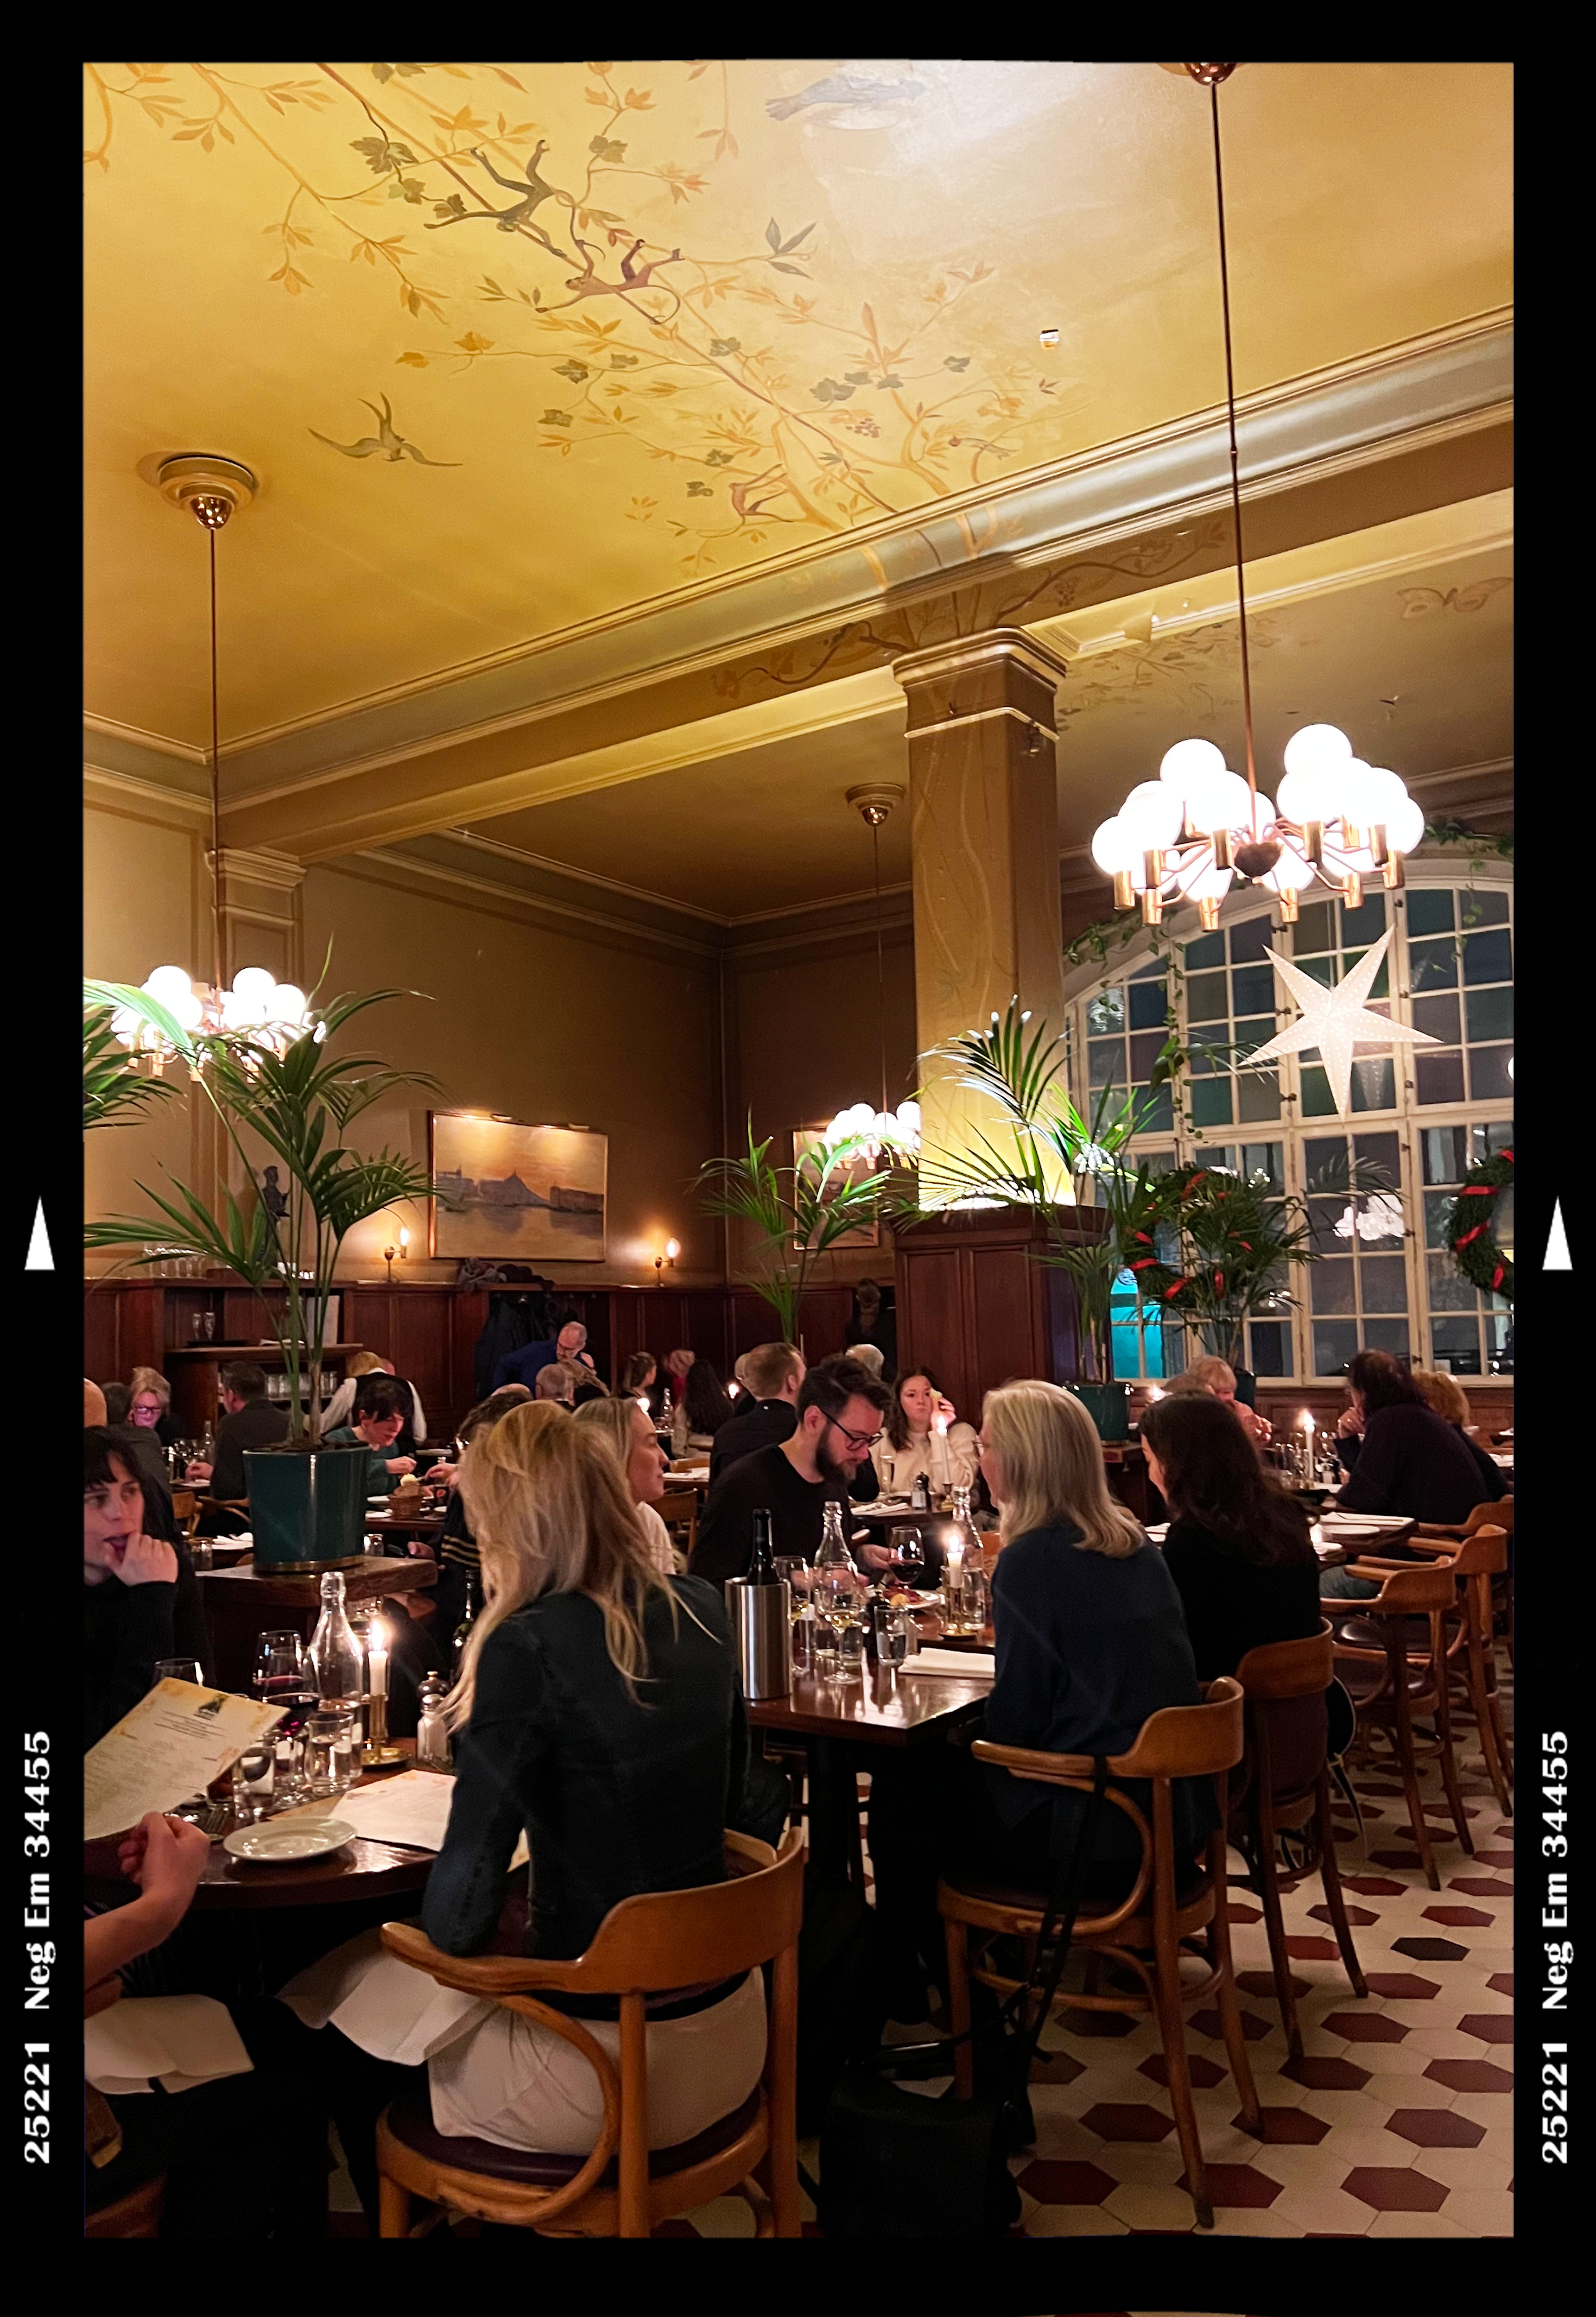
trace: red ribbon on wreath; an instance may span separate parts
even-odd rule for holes
[[[1164,1293],[1164,1300],[1169,1300],[1190,1284],[1184,1276],[1174,1282]]]
[[[1455,1242],[1455,1246],[1459,1248],[1467,1245],[1482,1235],[1486,1227],[1483,1224],[1476,1227]]]
[[[1502,1266],[1497,1265],[1493,1275],[1492,1285],[1493,1291],[1500,1288],[1504,1274]]]
[[[1497,1196],[1502,1185],[1476,1185],[1465,1186],[1459,1195],[1481,1195],[1493,1198]]]

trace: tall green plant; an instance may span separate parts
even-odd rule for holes
[[[1075,1107],[1066,1092],[1065,1044],[1042,1021],[1034,1027],[1016,999],[984,1030],[967,1033],[937,1050],[932,1058],[950,1065],[958,1085],[987,1099],[996,1113],[997,1134],[974,1127],[957,1150],[921,1152],[917,1212],[932,1215],[957,1203],[976,1200],[1025,1206],[1043,1222],[1049,1242],[1038,1259],[1066,1272],[1075,1285],[1081,1324],[1097,1378],[1111,1376],[1111,1305],[1115,1284],[1123,1269],[1135,1268],[1144,1298],[1153,1301],[1171,1275],[1156,1255],[1156,1231],[1163,1214],[1146,1163],[1131,1163],[1128,1146],[1154,1123],[1157,1090],[1177,1074],[1184,1057],[1172,1032],[1155,1062],[1146,1096],[1101,1089],[1087,1117]],[[1082,1236],[1078,1212],[1090,1203],[1103,1214],[1101,1233]],[[1074,1205],[1060,1196],[1063,1179],[1069,1180]]]
[[[756,1144],[749,1114],[745,1152],[707,1161],[693,1184],[702,1212],[749,1223],[758,1234],[750,1266],[736,1275],[756,1291],[776,1314],[783,1339],[796,1344],[802,1298],[815,1267],[848,1233],[877,1221],[883,1211],[888,1183],[879,1175],[853,1180],[850,1169],[866,1151],[861,1138],[851,1138],[803,1157],[793,1167],[779,1167],[770,1158],[773,1138]]]
[[[83,1116],[84,1131],[134,1122],[146,1116],[179,1092],[173,1080],[146,1075],[112,1030],[113,1008],[108,1005],[86,1005],[84,1018],[84,1056]]]
[[[279,1219],[258,1195],[247,1212],[224,1184],[212,1200],[169,1176],[165,1194],[138,1184],[153,1212],[107,1218],[86,1226],[85,1246],[113,1249],[162,1240],[159,1253],[129,1257],[135,1266],[174,1252],[198,1256],[240,1276],[257,1294],[288,1368],[291,1439],[319,1443],[322,1347],[339,1249],[354,1225],[399,1202],[432,1195],[428,1170],[387,1149],[370,1156],[351,1149],[344,1138],[352,1123],[398,1087],[434,1087],[430,1076],[388,1069],[373,1055],[331,1055],[327,1044],[353,1016],[375,1004],[415,992],[390,990],[337,997],[281,1055],[262,1038],[243,1032],[192,1034],[145,991],[119,984],[85,984],[88,1008],[126,1008],[158,1032],[185,1064],[253,1181],[253,1163],[242,1137],[254,1137],[278,1163],[288,1209]]]

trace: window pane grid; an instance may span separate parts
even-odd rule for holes
[[[1443,1250],[1442,1217],[1465,1167],[1511,1145],[1511,900],[1507,886],[1409,886],[1399,894],[1375,893],[1354,913],[1333,897],[1304,905],[1296,928],[1279,927],[1265,909],[1183,944],[1174,984],[1182,1035],[1197,1058],[1185,1088],[1191,1137],[1181,1136],[1179,1158],[1246,1171],[1263,1162],[1285,1188],[1307,1197],[1345,1272],[1321,1281],[1322,1266],[1289,1270],[1284,1309],[1248,1321],[1248,1362],[1260,1378],[1305,1381],[1338,1373],[1360,1344],[1482,1378],[1512,1373],[1511,1311],[1460,1278]],[[1263,1130],[1279,1141],[1243,1142],[1239,1096],[1247,1080],[1217,1049],[1258,1044],[1277,1026],[1243,972],[1253,966],[1274,979],[1265,951],[1272,945],[1332,987],[1390,924],[1395,936],[1369,1002],[1444,1042],[1436,1047],[1355,1056],[1353,1116],[1382,1106],[1389,1123],[1372,1133],[1326,1113],[1312,1106],[1318,1061],[1284,1057]],[[1362,1147],[1371,1141],[1396,1157],[1388,1172],[1406,1235],[1392,1236],[1390,1211],[1379,1237],[1333,1231],[1351,1204],[1369,1214],[1370,1196],[1309,1190],[1310,1144]],[[1133,1296],[1116,1300],[1116,1372],[1125,1377],[1168,1373],[1199,1348],[1151,1311],[1140,1321]],[[1077,1017],[1091,1037],[1119,1035],[1114,1084],[1135,1084],[1128,992],[1136,982],[1162,982],[1166,967],[1157,957],[1145,966],[1119,968],[1118,1020],[1087,1023],[1088,1007],[1105,992],[1089,991]],[[1138,1137],[1131,1154],[1159,1165],[1169,1158],[1167,1123]],[[1448,1057],[1450,1075],[1420,1074],[1421,1056]],[[1433,1131],[1452,1138],[1443,1151],[1425,1149]],[[1078,1103],[1090,1093],[1073,1078]],[[1450,962],[1431,962],[1443,944]]]

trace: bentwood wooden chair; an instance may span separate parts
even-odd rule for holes
[[[1465,1540],[1486,1527],[1501,1529],[1508,1541],[1506,1569],[1493,1579],[1491,1588],[1493,1629],[1504,1634],[1511,1665],[1513,1658],[1513,1573],[1514,1498],[1510,1494],[1497,1500],[1475,1506],[1462,1524],[1451,1525],[1420,1525],[1415,1533],[1413,1543],[1444,1539]]]
[[[1511,1814],[1511,1757],[1501,1706],[1493,1597],[1494,1581],[1505,1574],[1508,1561],[1506,1532],[1497,1526],[1483,1525],[1455,1540],[1418,1534],[1412,1547],[1449,1572],[1457,1582],[1457,1597],[1444,1613],[1448,1632],[1448,1663],[1454,1712],[1462,1711],[1476,1722],[1485,1768],[1504,1816]]]
[[[695,1543],[699,1498],[694,1489],[672,1490],[668,1489],[657,1501],[655,1507],[660,1518],[672,1533],[673,1542],[689,1563]]]
[[[425,2091],[394,2102],[378,2123],[377,2142],[382,2237],[424,2235],[438,2217],[411,2226],[411,2197],[424,2198],[442,2211],[557,2235],[646,2238],[660,2223],[727,2193],[741,2193],[755,2210],[761,2237],[800,2236],[795,2113],[798,1945],[802,1910],[802,1838],[789,1832],[780,1850],[729,1830],[724,1835],[729,1879],[721,1884],[631,1897],[610,1910],[584,1955],[571,1962],[511,1956],[447,1957],[411,1925],[386,1924],[382,1937],[392,1953],[441,1983],[495,2002],[571,2044],[594,2070],[603,2102],[603,2129],[586,2156],[521,2151],[435,2132]],[[739,2108],[677,2148],[649,2149],[646,1999],[743,1974],[767,1962],[773,1964],[765,2076]],[[620,1999],[619,2068],[579,2020],[536,1999],[539,1991]]]
[[[1257,1647],[1244,1656],[1235,1672],[1245,1695],[1246,1749],[1244,1773],[1232,1810],[1231,1832],[1251,1864],[1263,1910],[1277,1999],[1291,2057],[1300,2058],[1303,2048],[1281,1905],[1278,1837],[1283,1831],[1312,1836],[1306,1872],[1316,1865],[1342,1960],[1356,1997],[1369,1991],[1356,1954],[1341,1886],[1330,1809],[1325,1695],[1334,1673],[1332,1628],[1324,1623],[1316,1636]]]
[[[1093,1965],[1106,1963],[1126,1991],[1103,1992],[1100,1978],[1055,1999],[1072,2008],[1155,2016],[1159,2026],[1185,2175],[1199,2227],[1213,2227],[1213,2213],[1192,2095],[1182,2017],[1186,2005],[1215,1996],[1245,2129],[1262,2131],[1261,2113],[1249,2064],[1234,1980],[1226,1909],[1226,1774],[1241,1761],[1244,1749],[1243,1691],[1238,1681],[1227,1676],[1208,1685],[1203,1705],[1164,1710],[1148,1718],[1128,1752],[1110,1758],[1107,1801],[1128,1820],[1139,1840],[1140,1856],[1130,1892],[1116,1901],[1084,1899],[1071,1943]],[[970,1979],[1007,1994],[1019,1983],[993,1968],[986,1953],[997,1937],[1033,1941],[1041,1934],[1046,1897],[963,1876],[938,1886],[949,1958],[950,2025],[956,2036],[970,2027]],[[1024,1781],[1091,1794],[1091,1758],[1003,1747],[977,1740],[971,1753]],[[1174,1855],[1172,1781],[1213,1778],[1219,1815],[1200,1859],[1190,1865]],[[956,2080],[961,2098],[974,2092],[974,2066],[967,2041],[955,2050]],[[1151,1816],[1123,1789],[1128,1782],[1146,1782],[1151,1787]],[[1207,1966],[1200,1980],[1182,1981],[1181,1961],[1195,1958]]]
[[[1448,1568],[1359,1561],[1351,1571],[1378,1584],[1381,1590],[1349,1617],[1347,1600],[1324,1600],[1321,1608],[1335,1624],[1335,1669],[1353,1700],[1358,1722],[1357,1748],[1366,1760],[1378,1760],[1375,1740],[1386,1749],[1386,1767],[1400,1777],[1415,1843],[1430,1888],[1440,1888],[1418,1784],[1419,1763],[1433,1760],[1439,1767],[1457,1839],[1469,1856],[1474,1848],[1458,1789],[1452,1739],[1445,1614],[1456,1600],[1454,1580]],[[1426,1719],[1433,1727],[1428,1738],[1414,1726]]]

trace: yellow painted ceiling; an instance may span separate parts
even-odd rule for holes
[[[1502,494],[1254,563],[1248,573],[1258,781],[1272,795],[1287,738],[1306,721],[1338,723],[1365,758],[1413,778],[1511,756],[1512,555],[1510,495]],[[849,787],[872,780],[907,781],[902,696],[883,673],[879,712],[475,824],[486,838],[731,919],[869,888],[869,839],[844,800]],[[1219,573],[1195,584],[1097,606],[1084,618],[1042,630],[1071,666],[1059,693],[1060,845],[1079,846],[1175,740],[1193,734],[1217,740],[1238,770],[1244,762],[1234,577]],[[897,814],[882,833],[882,881],[897,884],[909,876],[907,815]]]
[[[211,448],[257,469],[263,495],[222,543],[223,736],[253,735],[514,651],[538,638],[815,547],[834,536],[1212,406],[1222,393],[1207,97],[1156,66],[812,59],[607,64],[122,64],[89,67],[85,94],[88,673],[90,712],[192,746],[206,734],[201,542],[138,471],[164,452]],[[1246,65],[1223,93],[1239,380],[1244,394],[1461,320],[1509,299],[1507,67],[1424,64]]]

